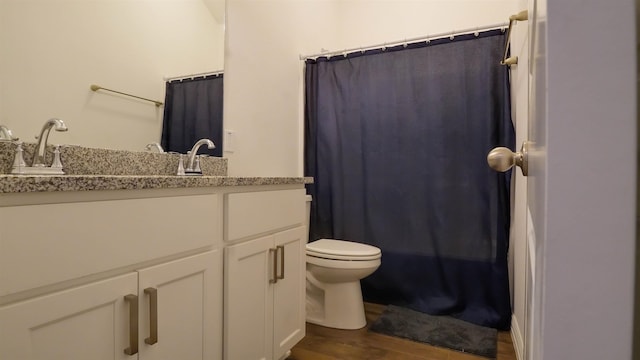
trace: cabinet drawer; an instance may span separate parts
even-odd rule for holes
[[[99,273],[221,243],[222,232],[221,228],[219,195],[215,194],[197,195],[49,204],[0,207],[0,296]]]
[[[259,192],[233,193],[226,195],[226,212],[225,217],[226,227],[225,240],[230,241],[265,233],[292,226],[303,224],[305,215],[305,189],[293,189],[291,190],[263,191]]]

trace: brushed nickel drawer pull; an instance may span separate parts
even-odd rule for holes
[[[272,271],[272,278],[270,278],[269,283],[277,283],[278,278],[277,271],[278,270],[277,263],[277,249],[270,248],[269,251],[270,255],[272,255],[273,266]]]
[[[128,355],[133,355],[138,353],[138,295],[129,294],[124,297],[125,301],[129,303],[129,347],[124,350],[124,353]]]
[[[150,336],[147,338],[145,338],[145,343],[151,345],[152,345],[158,342],[158,320],[157,297],[157,289],[152,287],[144,288],[144,293],[149,295],[149,300],[150,322]]]
[[[281,275],[276,277],[278,278],[276,279],[284,279],[285,271],[285,247],[281,245],[279,246],[277,246],[277,251],[280,250],[280,267]]]

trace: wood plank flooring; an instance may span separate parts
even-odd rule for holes
[[[384,335],[366,330],[383,312],[385,305],[365,303],[365,309],[367,321],[367,327],[359,330],[341,330],[322,327],[307,323],[306,336],[292,350],[292,354],[286,360],[425,360],[481,360],[486,358],[399,338]],[[517,360],[509,331],[498,332],[497,360]]]

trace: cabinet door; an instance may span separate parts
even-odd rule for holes
[[[123,350],[129,346],[129,305],[124,299],[124,295],[137,294],[138,285],[136,272],[82,286],[13,304],[0,307],[0,359],[59,360],[98,360],[131,359],[137,356],[127,356]]]
[[[279,359],[299,341],[305,336],[306,268],[306,240],[304,227],[299,227],[294,229],[278,233],[274,235],[275,244],[278,249],[278,274],[280,278],[274,285],[274,324],[273,329],[274,339],[274,359]],[[281,260],[285,260],[282,266]]]
[[[140,270],[139,277],[140,319],[139,321],[140,335],[139,341],[140,359],[220,360],[222,356],[222,294],[222,250],[215,250],[201,254]],[[153,343],[152,336],[153,326],[157,329],[157,342]],[[156,297],[157,309],[151,307],[154,297]],[[155,315],[157,320],[151,321]]]
[[[273,237],[268,236],[227,247],[225,251],[226,258],[225,265],[224,318],[224,358],[228,360],[255,360],[272,358],[272,324],[273,318],[272,305],[272,288],[269,281],[273,278],[274,257],[273,246]]]

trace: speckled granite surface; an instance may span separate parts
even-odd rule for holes
[[[5,142],[0,142],[0,193],[50,192],[57,191],[124,190],[147,189],[263,185],[304,184],[313,183],[313,178],[291,177],[227,177],[227,159],[214,157],[201,157],[201,166],[204,176],[175,176],[179,155],[175,154],[142,152],[88,148],[77,146],[60,146],[61,157],[66,175],[53,176],[23,175],[10,175],[13,162],[15,145]],[[34,144],[23,144],[25,161],[30,165]],[[51,161],[50,156],[47,161]]]
[[[117,175],[113,176],[105,175],[75,175],[41,176],[0,175],[0,193],[48,192],[55,191],[79,191],[102,190],[124,190],[147,189],[207,187],[236,186],[263,185],[303,184],[312,182],[311,178],[293,177],[237,177],[215,176],[147,176]]]
[[[61,145],[60,150],[62,163],[65,174],[74,175],[175,175],[177,171],[179,158],[178,154],[142,152],[91,148],[69,145]],[[204,175],[213,176],[227,176],[227,159],[215,157],[201,157],[201,168]],[[0,174],[10,174],[15,152],[15,145],[8,142],[0,142]],[[35,144],[31,143],[23,144],[25,162],[30,165]],[[51,162],[53,147],[49,147],[47,154],[47,163]]]

